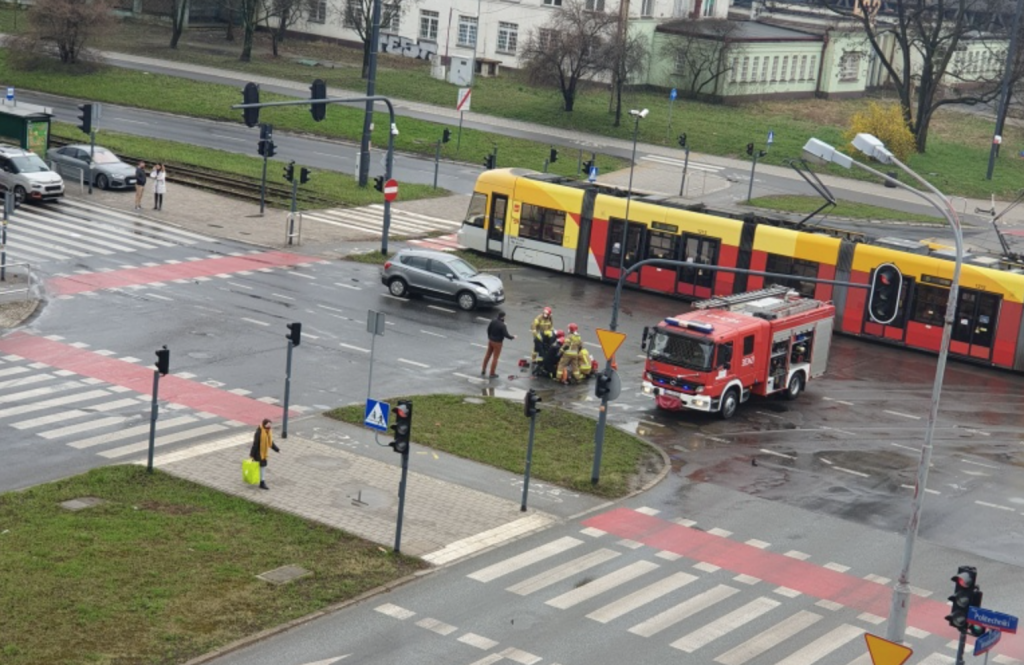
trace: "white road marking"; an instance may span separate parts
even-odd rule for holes
[[[916,420],[920,420],[921,416],[914,415],[892,410],[884,410],[884,412],[892,415],[904,418]]]
[[[41,438],[52,439],[110,426],[124,422],[124,417],[116,416],[112,416],[91,421],[88,421],[74,425],[71,425],[61,428],[38,433]]]
[[[415,615],[415,612],[390,603],[386,603],[374,609],[378,612],[401,620],[409,618]]]
[[[417,622],[416,625],[441,635],[446,636],[458,629],[454,626],[450,625],[433,618],[424,618]]]
[[[423,368],[430,368],[430,365],[402,358],[398,358],[397,361]]]
[[[456,313],[456,311],[451,309],[446,308],[434,305],[428,305],[428,308],[448,313]]]
[[[468,577],[477,581],[486,583],[530,565],[561,553],[584,543],[583,541],[567,536],[530,550],[472,573]]]
[[[961,462],[968,464],[979,466],[986,468],[993,469],[998,469],[999,467],[992,465],[979,462],[967,459],[961,459]]]
[[[936,490],[926,488],[924,492],[940,496],[941,492]],[[915,486],[906,484],[901,484],[901,488],[913,490],[915,489]]]
[[[211,136],[224,140],[240,142],[248,142],[250,139],[236,137],[219,134],[215,134],[211,133]],[[137,121],[134,122],[139,122],[139,124],[148,124],[148,123]]]
[[[843,467],[837,466],[833,466],[834,469],[853,475],[866,478],[870,477],[870,475],[862,472],[857,471]]]
[[[334,285],[337,286],[353,290],[361,291],[363,289],[360,287],[358,287],[342,283],[339,283],[335,282]]]
[[[281,294],[275,293],[271,293],[272,296],[287,300],[294,301],[295,299],[296,298],[288,296]]]
[[[339,343],[339,346],[353,350],[365,353],[370,353],[371,350],[360,347],[343,343]]]
[[[739,590],[725,585],[717,585],[717,586],[694,596],[648,619],[629,628],[629,632],[644,637],[650,637],[726,599],[739,592]]]
[[[811,665],[820,661],[826,656],[856,638],[861,637],[864,633],[863,629],[847,624],[843,624],[781,661],[776,665]]]
[[[200,437],[225,430],[229,426],[222,424],[211,424],[196,428],[156,437],[154,447],[166,445],[187,439]],[[134,453],[146,451],[149,446],[148,441],[135,443],[100,452],[100,456],[110,459],[124,456]]]
[[[741,665],[771,649],[801,631],[811,626],[821,619],[821,616],[805,610],[801,611],[715,658],[715,662],[725,665]]]
[[[786,419],[784,417],[779,415],[767,412],[761,411],[755,411],[755,413],[777,419],[782,420]]]
[[[797,459],[795,455],[790,455],[762,448],[760,452],[771,455],[785,458],[791,460]]]
[[[620,556],[619,552],[602,548],[552,568],[507,588],[509,592],[522,596],[528,595],[564,580]]]
[[[919,448],[917,448],[893,442],[894,443],[891,443],[892,446],[908,450],[915,452],[919,452]]]
[[[243,317],[241,320],[247,322],[266,327],[271,325],[269,322],[262,321]]]
[[[600,623],[607,623],[699,579],[695,576],[681,572],[677,572],[662,580],[658,581],[602,607],[587,615],[587,617]]]
[[[476,377],[461,373],[457,372],[453,372],[454,376],[466,379],[473,382],[480,382],[484,381],[484,377]]]
[[[82,449],[146,434],[151,426],[147,423],[115,432],[77,440],[68,444],[71,448]],[[187,415],[172,419],[159,421],[159,427],[168,429],[182,425],[191,424],[197,420],[193,417]]]
[[[447,336],[443,334],[433,332],[421,329],[420,332],[424,334],[441,338],[447,338]]]
[[[982,506],[993,508],[1006,511],[1015,512],[1016,509],[1012,507],[1002,506],[1002,505],[981,501],[976,500],[975,503]]]
[[[499,644],[498,642],[482,636],[472,633],[467,633],[458,638],[458,641],[464,643],[482,650],[490,650]]]
[[[829,397],[825,396],[822,400],[828,401],[832,401],[841,404],[849,406],[854,406],[854,403],[847,401]]]
[[[672,647],[690,653],[727,634],[779,606],[780,602],[764,597],[759,597],[725,615],[705,624],[695,631],[671,643]]]
[[[645,561],[638,561],[615,571],[547,601],[546,604],[559,609],[567,609],[581,602],[585,601],[658,568],[656,563]]]

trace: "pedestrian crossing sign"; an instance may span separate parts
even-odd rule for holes
[[[364,425],[372,429],[383,432],[387,432],[388,428],[389,414],[390,406],[388,403],[367,398],[364,421]]]

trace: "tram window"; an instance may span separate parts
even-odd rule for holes
[[[565,226],[565,213],[566,212],[523,203],[520,219],[519,237],[560,245],[563,239]]]
[[[653,259],[666,259],[670,260],[675,258],[675,249],[678,236],[666,233],[656,232],[653,231],[648,233],[648,250],[646,258]]]
[[[487,200],[487,195],[481,192],[475,192],[470,201],[466,216],[463,223],[480,228],[484,228]]]
[[[921,283],[916,286],[916,297],[911,319],[919,323],[938,326],[944,325],[944,320],[949,293],[948,289],[936,287]]]
[[[799,277],[818,277],[820,263],[769,253],[767,257],[766,272],[774,273],[789,274]],[[814,297],[816,283],[812,281],[774,277],[765,277],[765,285],[778,284],[788,286],[796,290],[804,297]]]

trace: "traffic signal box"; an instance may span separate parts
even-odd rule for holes
[[[975,567],[967,566],[959,566],[957,575],[950,579],[955,583],[954,593],[948,599],[951,603],[951,613],[945,618],[949,624],[963,634],[969,634],[977,638],[986,633],[987,629],[981,626],[971,625],[967,621],[969,607],[981,607],[983,596],[981,589],[977,585],[977,571]]]
[[[78,127],[82,132],[88,135],[92,133],[93,113],[93,104],[82,104],[78,107],[81,112],[79,116],[80,123]]]
[[[259,87],[257,84],[250,82],[243,89],[243,104],[259,104]],[[259,122],[259,108],[247,108],[243,110],[243,119],[247,127],[255,127]]]
[[[604,370],[596,375],[595,396],[600,399],[605,399],[610,394],[611,388],[611,382],[612,378],[609,370]]]
[[[450,141],[451,137],[451,130],[447,128],[446,127],[443,131],[442,138],[442,143],[447,143]]]
[[[411,401],[403,401],[398,402],[394,410],[395,418],[395,423],[391,426],[394,431],[395,438],[390,445],[396,452],[404,455],[408,455],[411,435],[412,413],[412,405]]]
[[[310,179],[311,175],[311,171],[306,167],[302,167],[300,171],[300,184],[306,184]]]
[[[874,321],[881,324],[889,324],[895,320],[899,312],[900,299],[902,294],[903,278],[898,268],[890,262],[879,266],[875,270],[872,279],[868,303],[868,313]]]
[[[378,176],[374,178],[374,188],[379,192],[383,192],[384,188],[384,176]]]
[[[678,143],[681,148],[686,148],[687,142],[687,135],[688,134],[684,133],[678,136]],[[751,145],[751,152],[752,150],[752,143]]]
[[[485,156],[483,164],[486,169],[494,169],[496,165],[496,156],[492,153]]]
[[[549,164],[552,164],[556,162],[558,157],[558,152],[555,148],[551,148],[549,156]]]
[[[327,99],[327,87],[325,82],[321,79],[316,79],[311,86],[311,100]],[[313,120],[317,122],[324,120],[326,113],[327,103],[311,103],[310,110]]]
[[[291,182],[294,180],[294,166],[295,168],[294,160],[284,167],[284,180]]]
[[[302,325],[299,321],[285,325],[289,329],[289,333],[286,336],[293,346],[297,347],[300,343]]]
[[[534,417],[539,412],[538,403],[542,401],[542,398],[538,396],[535,390],[529,389],[524,397],[524,415],[529,418]]]
[[[169,368],[170,352],[165,344],[162,348],[156,351],[157,360],[156,365],[157,370],[161,375],[165,375],[169,374]]]
[[[589,175],[595,163],[591,160],[587,160],[582,163],[582,169],[583,173]]]

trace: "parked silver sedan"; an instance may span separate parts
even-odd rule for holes
[[[414,249],[403,249],[385,263],[381,272],[381,280],[392,296],[407,297],[418,294],[454,300],[462,310],[471,310],[478,306],[492,306],[500,304],[505,300],[503,284],[499,277],[479,272],[463,259],[443,252]]]
[[[135,187],[135,167],[124,162],[108,149],[96,145],[93,154],[92,169],[93,185],[100,189],[121,189]],[[59,174],[73,182],[81,178],[88,183],[90,145],[70,145],[59,148],[52,148],[46,152],[48,160]]]

